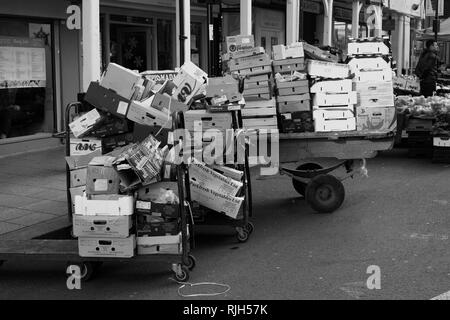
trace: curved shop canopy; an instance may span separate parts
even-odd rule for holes
[[[438,41],[450,41],[450,18],[441,22],[440,32],[438,35]],[[417,30],[417,40],[423,40],[434,39],[435,35],[431,27],[426,29],[422,30]]]

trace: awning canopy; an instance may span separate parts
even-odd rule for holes
[[[440,32],[438,35],[438,41],[450,41],[450,18],[441,23]],[[426,29],[422,30],[417,30],[417,40],[423,40],[434,39],[435,35],[431,27]]]

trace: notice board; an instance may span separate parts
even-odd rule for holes
[[[39,39],[7,37],[0,37],[0,89],[11,88],[46,87],[46,48],[43,40]]]

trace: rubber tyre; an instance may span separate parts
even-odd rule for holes
[[[69,267],[71,265],[75,265],[80,267],[81,273],[80,277],[81,281],[86,282],[90,280],[94,274],[95,270],[96,272],[95,262],[91,262],[87,261],[88,262],[74,262],[76,263],[69,262],[67,263],[67,267]]]
[[[311,180],[306,189],[305,197],[307,202],[311,207],[311,208],[320,213],[331,213],[340,208],[345,198],[345,190],[343,184],[338,179],[333,176],[329,175],[319,175]]]
[[[305,196],[307,185],[307,184],[294,179],[292,179],[292,183],[294,188],[300,195]],[[320,164],[312,163],[305,163],[296,168],[296,170],[315,170],[322,169],[322,166],[318,165]]]
[[[241,232],[237,232],[236,237],[237,235],[237,239],[240,243],[244,243],[248,241],[250,234],[246,229],[242,229],[244,230]]]
[[[175,273],[175,277],[177,281],[182,282],[187,282],[189,279],[189,271],[187,267],[185,266],[181,266],[181,274]]]
[[[189,271],[191,271],[195,268],[196,264],[196,260],[194,256],[189,254],[188,257],[188,263],[184,265],[188,268]]]
[[[254,227],[253,223],[249,222],[245,225],[245,229],[249,234],[253,233],[254,229]]]

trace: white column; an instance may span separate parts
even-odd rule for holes
[[[186,38],[184,42],[185,49],[184,50],[184,62],[192,61],[191,60],[191,9],[190,0],[182,0],[185,2],[183,3],[184,9],[183,13],[184,15],[184,35]]]
[[[99,0],[82,0],[82,53],[83,57],[82,61],[83,81],[83,90],[86,91],[91,81],[95,81],[100,79],[101,60],[100,59],[100,9]]]
[[[252,33],[252,0],[240,0],[240,31],[241,35],[251,35]]]
[[[287,0],[286,11],[286,44],[288,45],[290,44],[298,41],[299,35],[298,37],[299,31],[299,0]]]
[[[362,8],[362,2],[359,0],[353,0],[352,9],[352,37],[355,39],[359,38],[359,24],[360,12]]]
[[[323,41],[323,45],[326,46],[330,46],[332,45],[332,41],[333,19],[333,0],[323,0],[324,8],[324,26]]]
[[[402,74],[402,70],[404,66],[404,37],[405,39],[404,30],[404,20],[405,20],[403,15],[399,14],[398,17],[398,29],[397,27],[398,33],[398,45],[397,62],[397,66],[398,70],[397,75],[401,75]]]
[[[404,16],[404,43],[403,48],[404,46],[403,55],[403,66],[407,71],[410,69],[411,47],[411,34],[410,17],[406,16]]]

